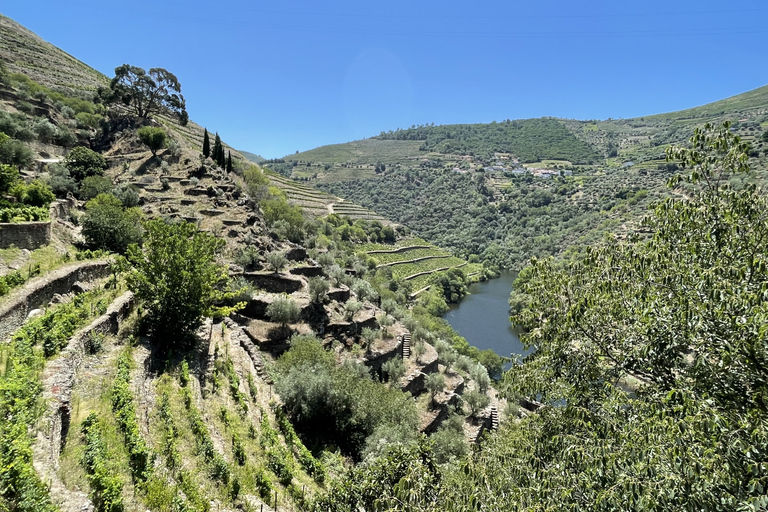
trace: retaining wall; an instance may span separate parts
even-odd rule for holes
[[[12,245],[21,249],[34,250],[38,248],[49,244],[51,239],[51,221],[43,222],[0,223],[0,249],[4,249],[8,248]]]
[[[0,341],[8,337],[24,323],[30,311],[47,305],[55,294],[65,294],[70,292],[74,283],[78,281],[86,282],[107,277],[109,273],[109,262],[104,260],[82,262],[61,268],[40,277],[34,279],[17,291],[12,292],[8,302],[0,306]]]

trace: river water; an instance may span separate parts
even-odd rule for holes
[[[491,349],[499,355],[509,358],[511,354],[519,354],[526,355],[531,351],[525,351],[519,339],[518,333],[509,322],[509,311],[508,300],[516,274],[512,272],[503,272],[499,278],[474,284],[469,287],[469,293],[459,304],[454,306],[443,318],[462,336],[471,344],[482,350]]]

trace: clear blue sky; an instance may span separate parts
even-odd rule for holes
[[[647,0],[642,2],[561,0],[472,2],[466,0],[362,2],[358,1],[270,2],[235,0],[134,0],[127,2],[96,0],[18,0],[2,2],[0,11],[110,77],[116,66],[127,63],[144,67],[163,67],[178,75],[191,119],[222,136],[232,146],[271,158],[324,145],[360,139],[391,129],[424,123],[449,124],[547,116],[593,119],[632,117],[692,107],[768,84],[768,5],[761,1]]]

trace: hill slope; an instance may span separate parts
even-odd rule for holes
[[[583,121],[550,118],[474,125],[419,126],[349,143],[325,146],[285,157],[284,163],[267,164],[277,172],[307,181],[327,192],[351,200],[409,227],[430,242],[447,247],[466,257],[473,253],[504,267],[519,267],[532,256],[559,254],[571,247],[599,240],[605,232],[630,233],[650,201],[676,193],[663,186],[676,167],[666,162],[665,151],[672,144],[686,142],[696,126],[730,120],[733,131],[752,144],[753,168],[760,183],[766,166],[764,128],[768,118],[768,86],[693,109],[625,120]]]

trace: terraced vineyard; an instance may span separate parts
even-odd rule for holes
[[[431,275],[435,273],[453,268],[461,268],[469,275],[479,273],[482,268],[481,264],[472,264],[447,252],[435,246],[430,245],[418,238],[401,239],[395,245],[375,244],[361,244],[360,249],[367,256],[375,259],[378,267],[390,267],[394,278],[401,279],[410,283],[413,290],[417,291],[427,286]]]
[[[286,193],[289,202],[300,206],[306,211],[315,216],[323,216],[334,213],[354,219],[362,219],[372,221],[378,221],[385,225],[390,225],[392,222],[378,214],[359,205],[347,202],[341,198],[318,190],[272,172],[267,171],[267,174],[272,184]]]

